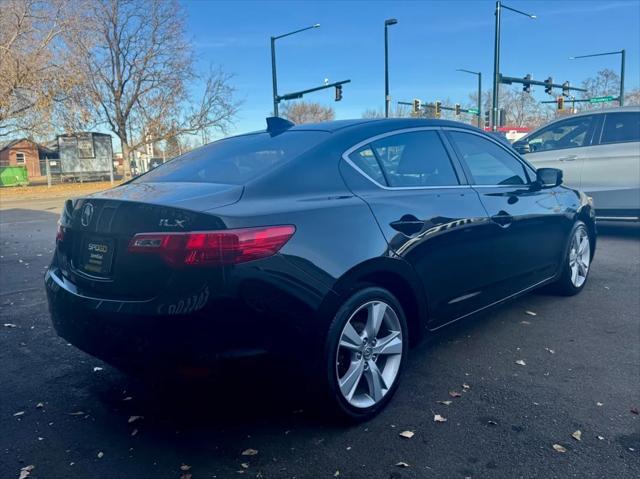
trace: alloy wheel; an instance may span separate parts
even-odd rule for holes
[[[569,257],[569,264],[571,272],[571,282],[576,288],[580,288],[586,280],[590,264],[590,245],[587,231],[582,227],[578,227],[573,236],[570,248]]]
[[[377,300],[365,303],[355,310],[346,323],[341,334],[336,357],[336,373],[339,389],[345,400],[351,405],[358,408],[367,408],[379,403],[391,388],[397,377],[401,365],[403,350],[402,330],[398,316],[393,307],[382,301]]]

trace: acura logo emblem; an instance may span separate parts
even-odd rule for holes
[[[86,227],[90,224],[92,217],[94,209],[93,205],[91,203],[87,203],[83,206],[81,214],[81,222],[82,226]]]

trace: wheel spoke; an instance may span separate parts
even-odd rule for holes
[[[365,327],[365,331],[367,336],[370,340],[376,338],[386,311],[387,307],[385,303],[378,302],[374,302],[369,304],[367,310],[367,321]]]
[[[369,395],[376,403],[383,397],[384,393],[383,389],[388,389],[384,379],[379,369],[376,364],[373,360],[367,361],[368,369],[364,371],[364,375],[367,381],[369,388]]]
[[[358,360],[352,362],[349,368],[343,377],[339,381],[339,387],[344,397],[350,402],[363,374],[365,364],[363,360]]]
[[[578,267],[579,275],[582,277],[586,277],[587,270],[586,269],[582,262],[578,262]]]
[[[348,349],[354,351],[359,351],[362,346],[362,338],[357,332],[350,322],[346,324],[346,325],[343,331],[342,336],[340,339],[340,346]]]
[[[585,237],[583,237],[580,241],[578,249],[578,255],[583,255],[586,250],[588,243],[588,239]]]
[[[391,333],[383,338],[377,340],[377,344],[373,349],[374,354],[383,355],[396,354],[400,354],[402,351],[402,341],[400,338],[400,331],[392,331]]]
[[[578,266],[576,262],[571,268],[571,280],[574,285],[576,285],[578,274]]]

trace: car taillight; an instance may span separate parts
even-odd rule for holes
[[[64,239],[64,228],[61,224],[60,222],[57,223],[56,240],[56,245],[58,242],[62,242]]]
[[[136,234],[129,243],[128,252],[133,253],[159,254],[171,266],[209,265],[207,266],[236,264],[272,256],[291,238],[295,231],[295,227],[291,225],[275,226],[214,231],[205,231],[178,233],[144,233]]]

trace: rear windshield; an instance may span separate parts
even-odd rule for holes
[[[331,133],[323,131],[288,131],[273,137],[268,133],[259,133],[220,140],[182,155],[150,171],[134,181],[135,183],[158,182],[194,182],[232,184],[242,184],[292,159],[321,142]]]

